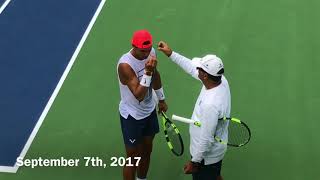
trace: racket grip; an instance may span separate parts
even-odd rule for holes
[[[201,126],[201,123],[198,121],[196,121],[182,117],[176,115],[172,115],[172,120],[174,120],[190,124],[193,124],[199,127]]]

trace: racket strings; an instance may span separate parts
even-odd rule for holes
[[[245,126],[243,124],[239,123],[229,123],[229,135],[228,133],[229,138],[228,143],[232,145],[236,145],[236,146],[244,144],[248,141],[250,136],[249,132]]]
[[[218,121],[217,128],[216,127],[216,132],[215,136],[216,140],[221,141],[219,142],[227,143],[227,138],[229,137],[224,137],[222,136],[226,133],[228,133],[228,121],[224,121],[225,120],[221,121]]]
[[[172,150],[178,154],[181,154],[183,149],[179,134],[177,133],[176,133],[175,129],[170,123],[166,123],[165,125],[167,132],[168,137],[170,142],[171,142],[173,148]]]

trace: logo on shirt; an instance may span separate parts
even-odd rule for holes
[[[137,140],[135,139],[131,140],[133,139],[129,139],[129,140],[132,144]]]

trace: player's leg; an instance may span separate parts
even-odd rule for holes
[[[147,176],[148,171],[149,169],[151,153],[152,153],[153,141],[154,136],[148,136],[143,138],[143,142],[142,146],[138,146],[142,148],[140,149],[141,155],[141,159],[139,165],[137,169],[137,177],[141,179],[145,179]]]
[[[217,178],[217,180],[223,180],[223,178],[220,174]]]
[[[126,154],[127,158],[131,158],[131,160],[132,164],[136,164],[136,163],[135,157],[141,157],[141,149],[143,139],[142,138],[142,126],[140,121],[135,119],[131,116],[129,114],[128,118],[125,118],[121,116],[120,115],[122,133],[123,135],[123,139],[125,144]],[[137,167],[135,166],[124,166],[123,169],[123,179],[126,180],[135,180],[136,171]]]
[[[143,140],[141,153],[141,160],[139,166],[137,170],[137,177],[141,179],[145,179],[147,176],[148,171],[150,163],[150,161],[153,145],[153,141],[155,134],[157,134],[159,131],[159,127],[158,120],[156,112],[156,110],[154,110],[151,114],[151,115],[147,117],[145,122],[145,126],[143,130]]]
[[[136,172],[137,167],[135,166],[124,166],[123,169],[123,179],[126,180],[135,180]],[[136,147],[134,147],[126,146],[126,155],[127,157],[125,158],[131,158],[133,160],[132,164],[135,164],[134,157],[139,157],[141,156],[140,153],[138,146]]]

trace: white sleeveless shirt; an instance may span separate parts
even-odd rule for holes
[[[155,108],[156,104],[154,100],[152,98],[153,93],[152,92],[152,82],[148,89],[146,94],[144,98],[141,102],[139,102],[130,90],[127,85],[123,85],[120,80],[119,77],[119,73],[118,75],[119,84],[120,90],[121,100],[119,106],[119,111],[122,117],[126,118],[130,115],[137,120],[140,120],[150,115]],[[136,75],[139,81],[140,82],[143,75],[144,74],[145,64],[148,59],[148,58],[141,60],[136,59],[131,53],[131,49],[130,51],[122,56],[119,60],[117,66],[117,73],[118,71],[118,67],[120,63],[126,63],[132,68]],[[152,47],[151,53],[149,53],[155,55],[155,51]]]

